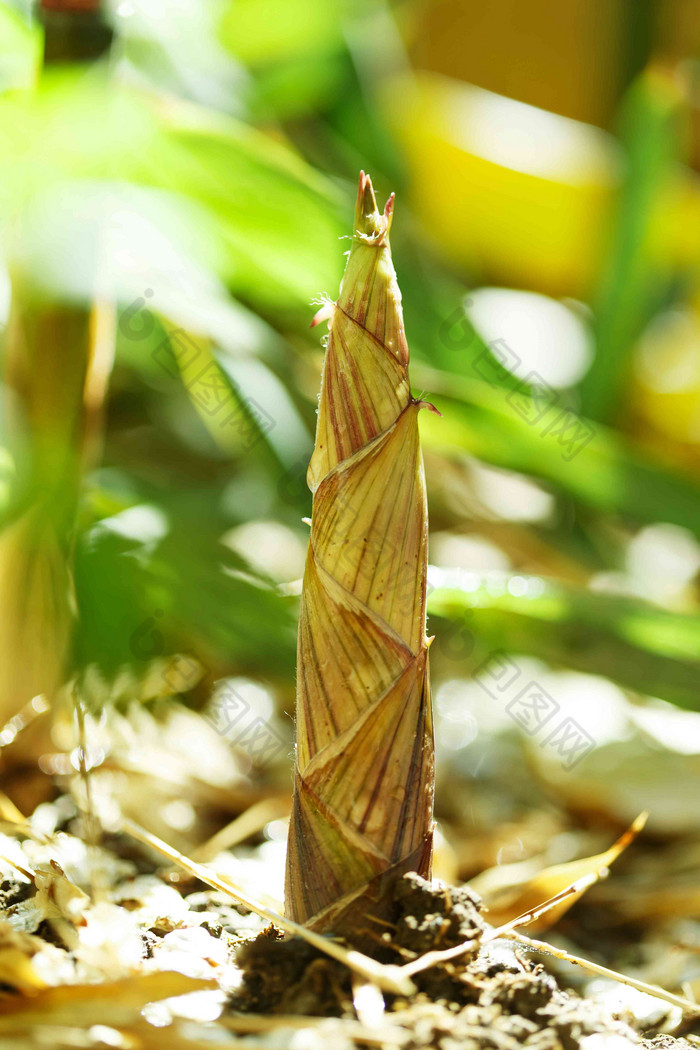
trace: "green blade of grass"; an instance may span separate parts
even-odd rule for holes
[[[637,80],[628,94],[622,113],[622,142],[626,149],[627,169],[616,214],[608,260],[593,298],[595,343],[595,358],[580,385],[582,411],[593,419],[608,419],[617,407],[629,356],[636,340],[667,294],[673,275],[653,244],[653,229],[662,222],[661,213],[681,150],[681,129],[683,113],[683,99],[676,79],[660,70],[650,69]]]

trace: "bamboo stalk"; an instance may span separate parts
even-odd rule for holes
[[[425,403],[411,397],[400,294],[388,244],[394,195],[380,214],[370,178],[361,172],[351,248],[337,303],[325,305],[313,321],[328,320],[330,333],[324,365],[315,446],[307,477],[313,497],[313,519],[302,595],[298,641],[297,764],[287,857],[286,910],[288,917],[320,930],[351,931],[386,913],[391,882],[409,870],[430,876],[432,852],[433,734],[425,627],[427,544],[426,492],[417,421],[418,411]]]
[[[50,703],[67,677],[76,613],[73,579],[73,550],[83,474],[98,458],[102,438],[104,402],[114,348],[114,308],[109,302],[75,302],[43,284],[41,266],[28,263],[21,216],[10,238],[12,300],[3,353],[3,396],[0,408],[7,420],[6,438],[14,459],[14,474],[0,520],[0,724],[29,724],[19,715],[40,696]],[[45,31],[45,64],[94,59],[108,50],[112,34],[98,0],[41,0],[37,10]],[[74,262],[72,254],[59,260],[69,271]]]
[[[72,575],[72,562],[77,510],[83,473],[98,452],[101,434],[101,412],[113,344],[113,310],[101,303],[90,308],[48,301],[15,270],[11,316],[6,339],[4,377],[9,439],[14,453],[15,469],[9,504],[0,523],[0,724],[12,719],[31,699],[42,694],[50,702],[66,677],[71,639],[76,614]]]
[[[107,53],[112,42],[113,30],[105,14],[101,0],[39,0],[38,13],[44,29],[44,64],[49,64],[65,62],[92,61]]]

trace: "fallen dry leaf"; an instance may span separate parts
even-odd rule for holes
[[[140,974],[118,981],[86,985],[67,985],[43,990],[30,999],[17,996],[0,999],[0,1036],[25,1033],[39,1025],[87,1027],[98,1024],[120,1028],[136,1024],[140,1019],[140,1012],[146,1004],[168,998],[184,995],[192,992],[218,989],[215,981],[188,977],[172,971],[153,974]]]
[[[609,849],[600,854],[545,868],[527,881],[506,885],[495,886],[493,881],[489,884],[489,879],[499,869],[492,869],[470,883],[481,894],[488,910],[489,921],[498,926],[508,923],[519,916],[538,909],[547,901],[563,893],[562,899],[554,904],[529,927],[542,930],[555,924],[574,904],[598,878],[604,877],[609,867],[636,837],[646,822],[647,814],[643,812]],[[589,875],[596,876],[566,895],[566,889],[586,879]]]

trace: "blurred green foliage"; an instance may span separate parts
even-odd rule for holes
[[[478,645],[537,655],[553,664],[607,676],[630,689],[699,709],[700,623],[692,584],[665,609],[655,595],[594,595],[586,586],[598,574],[623,570],[629,544],[644,523],[669,522],[700,538],[700,486],[687,449],[652,446],[629,421],[629,365],[640,334],[657,312],[694,296],[693,270],[649,251],[649,224],[670,172],[682,164],[687,101],[666,76],[641,75],[622,102],[620,141],[624,173],[616,200],[610,249],[588,301],[595,344],[591,367],[578,383],[558,392],[560,409],[573,412],[589,436],[571,456],[557,436],[527,421],[541,396],[528,380],[518,381],[519,412],[512,407],[513,380],[474,329],[454,348],[444,332],[470,289],[499,277],[446,262],[435,236],[411,215],[406,200],[406,165],[376,99],[385,76],[405,64],[394,13],[379,2],[251,0],[218,4],[123,4],[110,10],[116,35],[110,55],[92,63],[55,65],[38,75],[41,29],[17,8],[0,4],[0,151],[8,159],[0,175],[0,203],[6,259],[32,282],[39,304],[113,302],[116,309],[116,356],[109,381],[102,458],[86,465],[75,536],[75,591],[79,615],[72,664],[97,664],[107,676],[134,662],[133,635],[155,615],[167,650],[195,653],[212,676],[243,672],[293,685],[295,597],[280,591],[254,539],[241,551],[226,538],[248,522],[277,522],[303,545],[311,500],[303,476],[312,445],[321,356],[318,336],[307,331],[314,297],[338,289],[358,167],[369,168],[380,191],[397,190],[394,254],[403,296],[416,392],[434,399],[444,418],[423,413],[433,517],[442,531],[489,535],[495,516],[473,510],[469,465],[476,460],[526,477],[553,502],[540,523],[499,512],[509,530],[499,541],[514,570],[564,578],[539,599],[435,592],[430,599],[437,623],[463,618],[466,600]],[[23,468],[12,432],[27,423],[7,415],[3,435],[19,478]],[[477,358],[492,362],[492,381],[474,369]],[[537,559],[522,553],[536,543]]]

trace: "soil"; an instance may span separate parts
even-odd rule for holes
[[[170,970],[173,957],[195,976],[215,975],[224,1007],[214,1024],[199,1025],[196,1039],[183,1026],[172,1028],[178,1047],[228,1046],[233,1035],[251,1038],[253,1046],[319,1050],[352,1050],[356,1047],[438,1048],[442,1050],[513,1050],[523,1047],[539,1050],[697,1050],[700,1042],[689,1023],[681,1029],[661,1002],[653,1022],[640,1020],[630,1009],[618,1016],[596,999],[579,997],[512,940],[484,938],[491,930],[478,895],[468,887],[455,888],[408,873],[395,885],[388,920],[374,929],[359,928],[354,945],[383,963],[404,964],[428,952],[467,944],[463,955],[414,975],[417,992],[409,998],[383,994],[301,939],[288,937],[236,903],[190,878],[179,878],[141,858],[138,865],[115,858],[110,898],[120,910],[116,940],[131,927],[143,944],[133,950],[159,969]],[[0,886],[6,917],[34,934],[6,932],[7,944],[27,952],[50,951],[49,966],[81,956],[73,925],[83,921],[78,914],[66,922],[73,898],[63,872],[57,864],[48,868],[56,879],[50,899],[62,907],[42,911],[34,887],[21,879],[8,876]],[[62,1046],[63,1020],[33,1013],[31,998],[22,1002],[0,978],[0,1047],[17,1050],[47,1045]],[[104,1006],[90,1007],[90,989],[96,985],[75,986],[74,1030],[81,1026],[82,1047],[103,1046],[92,1029]],[[128,1027],[129,1045],[147,1050],[169,1043],[152,1043],[154,1028]],[[26,1012],[23,1025],[3,1031],[3,1002]],[[109,981],[113,959],[106,944],[103,976]],[[690,1036],[688,1040],[667,1034],[670,1029]],[[141,911],[149,898],[156,907]],[[87,928],[96,928],[93,914]]]
[[[507,938],[491,939],[490,918],[475,891],[407,875],[395,885],[387,920],[359,930],[353,945],[383,963],[404,964],[433,950],[469,944],[460,957],[414,976],[417,993],[409,998],[383,993],[301,939],[288,937],[220,889],[216,891],[114,823],[95,845],[87,848],[82,808],[62,792],[47,803],[42,778],[36,807],[26,797],[28,817],[0,828],[0,1050],[102,1050],[107,1045],[133,1050],[224,1050],[233,1045],[265,1050],[352,1050],[356,1047],[457,1050],[533,1048],[543,1050],[700,1050],[700,1019],[682,1018],[680,1009],[569,966]],[[615,866],[614,879],[593,889],[544,935],[575,953],[690,997],[698,994],[697,965],[700,937],[686,906],[688,883],[695,887],[699,844],[672,838],[640,843]],[[211,870],[277,911],[284,863],[284,821],[263,807],[259,826],[232,852],[230,845],[209,861]],[[238,820],[241,813],[213,810],[232,795],[227,786],[207,787],[206,772],[174,778],[168,790],[145,792],[141,764],[135,773],[120,771],[119,795],[134,805],[136,818],[189,854],[200,844],[159,823],[164,804],[193,796],[218,835],[223,814]],[[522,840],[535,855],[577,826],[570,814],[528,802],[530,818],[508,824],[505,805],[494,808],[495,788],[490,784],[481,827],[499,829],[491,838],[476,836],[472,825],[453,834],[469,841],[471,867],[486,869],[507,842]],[[614,836],[609,826],[594,824],[569,847],[575,856],[597,855]],[[111,769],[93,776],[93,796],[109,818],[116,793]],[[647,899],[654,905],[657,888],[678,889],[678,907],[668,919],[642,907]],[[467,881],[472,875],[463,867],[447,877]],[[241,812],[260,804],[260,794],[254,793]],[[153,724],[153,742],[159,743],[160,727]]]
[[[386,962],[402,963],[433,949],[445,949],[470,940],[473,946],[458,961],[435,967],[415,976],[419,994],[410,1000],[385,996],[387,1011],[399,1024],[407,1039],[401,1046],[459,1050],[532,1048],[536,1050],[620,1050],[632,1044],[663,1050],[689,1050],[692,1044],[666,1035],[644,1042],[640,1034],[593,1002],[560,987],[555,978],[505,940],[481,943],[486,924],[478,896],[467,888],[438,887],[411,873],[396,884],[393,925],[377,936],[377,957]],[[271,1015],[356,1018],[351,977],[347,968],[296,939],[284,939],[280,932],[271,926],[237,952],[237,962],[245,974],[242,988],[229,1002],[232,1011]],[[366,931],[361,932],[362,944],[366,947]]]

